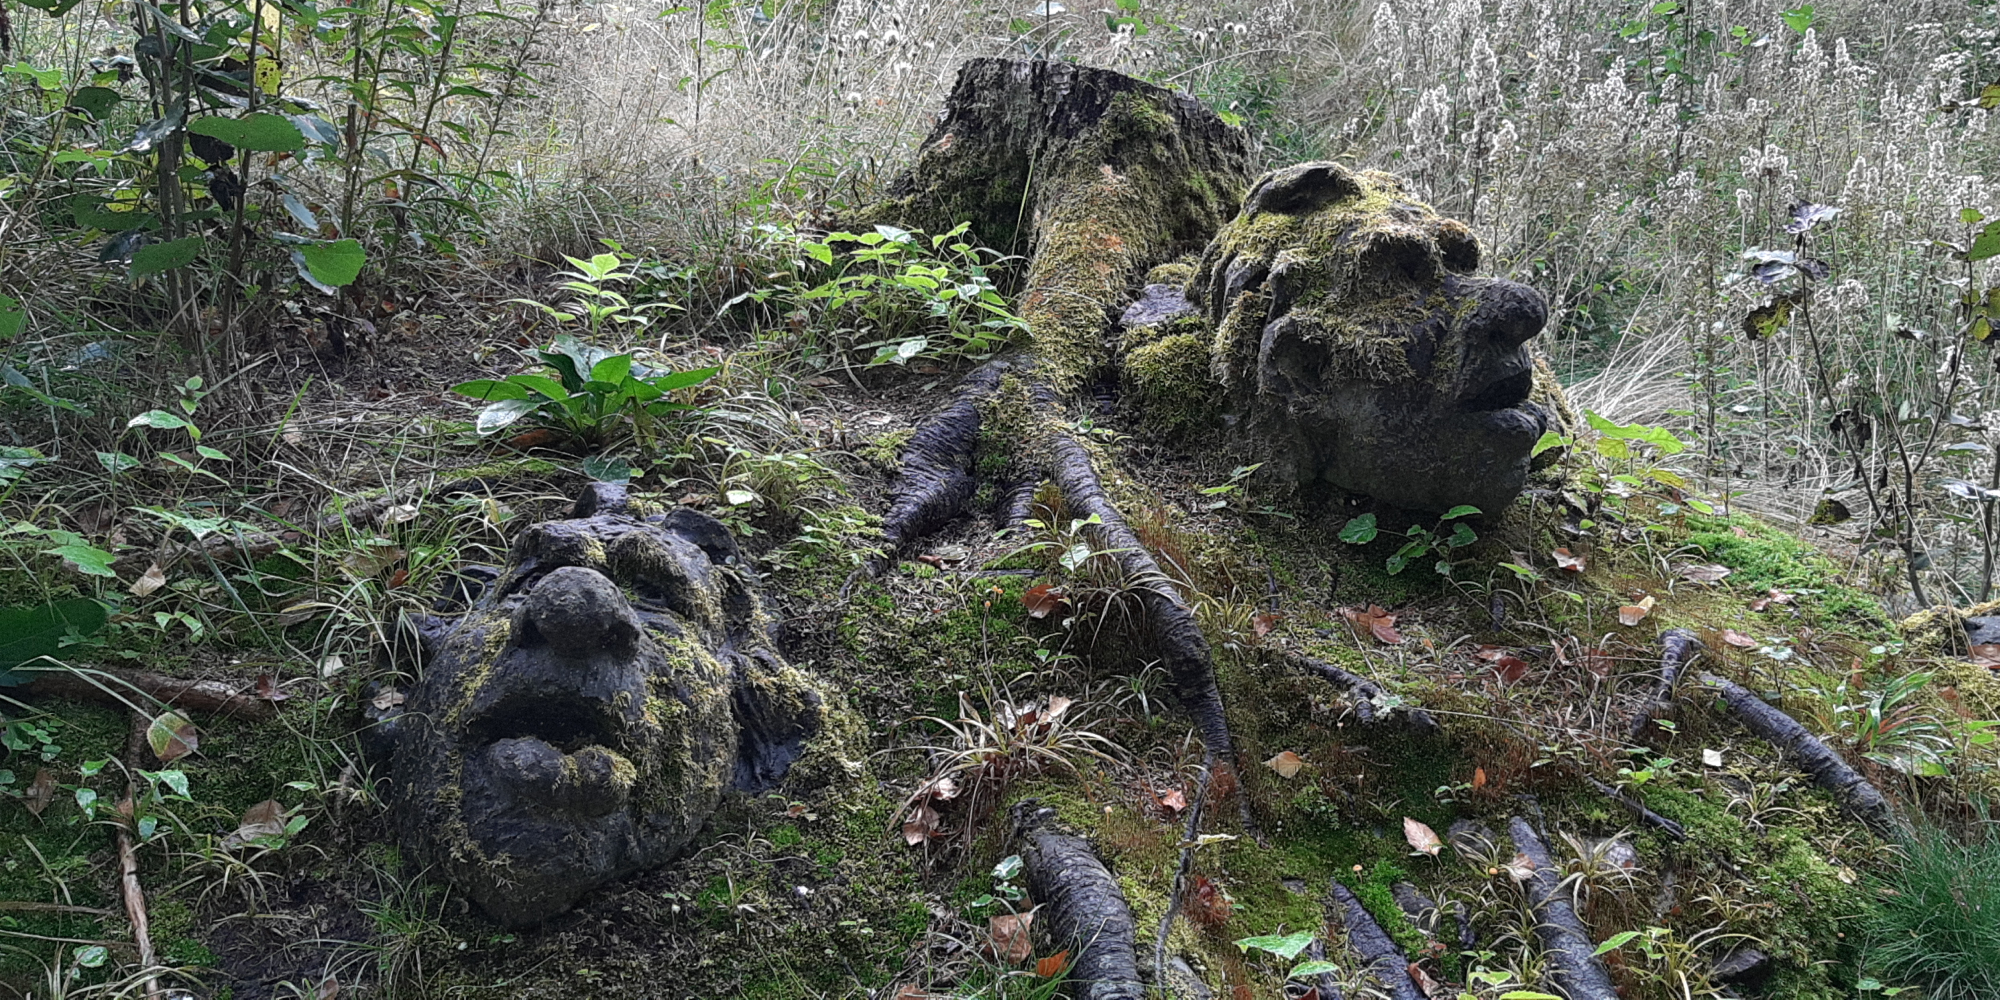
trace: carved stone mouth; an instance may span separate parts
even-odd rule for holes
[[[1501,410],[1514,407],[1528,400],[1533,384],[1533,374],[1531,369],[1524,369],[1516,373],[1491,381],[1463,403],[1464,409],[1473,412]]]
[[[548,697],[516,696],[504,700],[471,721],[468,728],[472,744],[483,745],[506,739],[536,739],[566,754],[594,745],[612,747],[618,746],[625,722],[608,702],[579,695]]]

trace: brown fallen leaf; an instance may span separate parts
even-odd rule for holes
[[[506,440],[506,444],[513,448],[524,451],[560,442],[563,436],[553,429],[543,428],[529,431]]]
[[[378,693],[370,702],[376,710],[385,712],[405,703],[406,695],[398,688],[387,688]]]
[[[1282,619],[1281,615],[1275,613],[1257,614],[1253,619],[1253,631],[1255,636],[1260,639],[1268,635]]]
[[[1773,605],[1783,605],[1791,603],[1795,595],[1780,590],[1776,588],[1769,588],[1764,596],[1757,598],[1750,602],[1749,609],[1754,612],[1760,612]]]
[[[1027,913],[995,915],[989,919],[989,933],[992,952],[997,960],[1012,964],[1019,964],[1028,960],[1033,952],[1030,929],[1034,915],[1032,911]]]
[[[1596,647],[1584,649],[1582,656],[1582,665],[1587,672],[1600,679],[1607,678],[1612,672],[1616,662],[1607,651]]]
[[[935,568],[942,569],[944,565],[942,558],[933,554],[921,554],[914,557],[915,561]]]
[[[1043,583],[1029,588],[1022,593],[1021,601],[1031,619],[1043,619],[1058,609],[1065,600],[1061,591],[1049,584]]]
[[[1213,928],[1219,927],[1227,922],[1233,909],[1233,901],[1226,892],[1217,882],[1205,875],[1196,874],[1184,905],[1190,920],[1202,927]]]
[[[902,826],[903,835],[907,845],[914,847],[920,845],[942,831],[942,819],[939,813],[926,802],[920,802],[910,810]]]
[[[1973,646],[1969,650],[1971,662],[1977,665],[2000,670],[2000,644],[1982,644]]]
[[[1634,626],[1647,617],[1656,602],[1655,598],[1649,595],[1637,603],[1621,607],[1618,612],[1619,621],[1626,626]]]
[[[1435,857],[1440,853],[1443,843],[1431,827],[1415,819],[1403,817],[1403,827],[1406,840],[1417,852]]]
[[[1509,654],[1500,657],[1493,661],[1493,665],[1496,675],[1502,684],[1512,684],[1522,679],[1528,671],[1529,665],[1527,661],[1515,655]]]
[[[135,597],[146,597],[166,584],[167,580],[164,569],[155,561],[131,586],[128,591]]]
[[[1718,564],[1692,564],[1681,568],[1680,575],[1689,581],[1704,584],[1718,583],[1733,572],[1729,567]]]
[[[1035,976],[1042,978],[1052,978],[1062,973],[1068,966],[1070,951],[1065,950],[1054,955],[1042,958],[1037,961],[1035,967]]]
[[[170,763],[199,749],[199,735],[193,724],[187,719],[176,712],[169,711],[153,719],[147,727],[147,741],[155,756],[163,763]]]
[[[272,674],[262,674],[257,677],[254,690],[257,697],[274,703],[289,699],[291,695],[280,687]]]
[[[275,800],[267,800],[251,805],[243,814],[237,829],[225,837],[221,845],[226,850],[237,850],[263,837],[276,837],[284,835],[286,815],[283,806]]]
[[[1172,813],[1177,815],[1186,809],[1187,804],[1184,792],[1180,789],[1175,788],[1159,798],[1160,805]]]
[[[1445,997],[1449,995],[1444,986],[1428,975],[1418,963],[1412,962],[1407,965],[1407,973],[1412,982],[1424,997],[1429,998]]]
[[[1304,760],[1293,751],[1287,750],[1275,755],[1264,763],[1282,777],[1288,779],[1295,777],[1305,764]]]
[[[1339,609],[1341,614],[1356,625],[1365,628],[1379,641],[1385,644],[1401,644],[1404,640],[1394,627],[1398,617],[1378,605],[1370,605],[1366,609],[1346,608]]]
[[[1573,573],[1581,573],[1587,568],[1583,557],[1572,553],[1567,547],[1558,547],[1551,554],[1558,568]]]
[[[1735,629],[1724,629],[1720,636],[1726,644],[1742,648],[1755,648],[1761,644],[1757,640]]]
[[[1473,791],[1478,791],[1483,789],[1488,783],[1488,778],[1487,774],[1482,767],[1476,767],[1471,783],[1471,787]]]
[[[1536,873],[1536,868],[1533,861],[1523,853],[1517,853],[1513,859],[1502,866],[1515,882],[1524,882],[1534,878]]]
[[[38,769],[33,780],[21,793],[22,802],[32,815],[39,817],[54,798],[58,785],[51,771],[46,767]]]

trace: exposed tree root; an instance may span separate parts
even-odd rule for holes
[[[1154,961],[1156,983],[1167,983],[1167,943],[1173,922],[1182,908],[1189,878],[1192,873],[1194,855],[1199,843],[1198,836],[1209,780],[1205,767],[1199,777],[1194,799],[1189,805],[1181,851],[1170,891],[1168,907],[1159,924],[1156,939]]]
[[[1192,714],[1208,752],[1210,769],[1225,789],[1239,789],[1234,747],[1207,642],[1188,604],[1106,495],[1087,450],[1072,436],[1059,430],[1047,434],[1050,479],[1059,487],[1068,509],[1085,520],[1094,517],[1100,522],[1089,526],[1095,545],[1116,559],[1142,607],[1147,652],[1164,666],[1184,707]],[[1239,813],[1246,831],[1261,842],[1261,831],[1250,813],[1247,796],[1238,795]],[[1054,395],[1046,386],[1035,386],[1036,405],[1055,407]]]
[[[1700,682],[1719,691],[1732,712],[1750,731],[1790,755],[1823,788],[1830,791],[1847,812],[1881,837],[1891,837],[1895,826],[1895,811],[1883,794],[1844,761],[1841,756],[1787,714],[1771,706],[1740,685],[1708,672],[1700,675]]]
[[[1036,924],[1058,948],[1071,951],[1069,982],[1074,984],[1073,995],[1094,1000],[1143,1000],[1145,991],[1137,969],[1134,919],[1118,885],[1086,841],[1053,827],[1054,811],[1029,800],[1015,806],[1014,822],[1029,891],[1039,908]]]
[[[1640,800],[1591,776],[1587,780],[1598,792],[1617,802],[1642,822],[1659,829],[1675,841],[1685,841],[1687,834],[1682,824],[1652,811]]]
[[[1689,630],[1676,628],[1668,630],[1662,634],[1661,676],[1651,697],[1636,715],[1630,728],[1630,739],[1636,742],[1652,723],[1656,716],[1670,711],[1674,692],[1680,676],[1703,648],[1696,635]]]
[[[962,512],[978,486],[972,471],[973,455],[981,426],[981,405],[997,390],[1001,377],[1013,364],[1005,359],[995,359],[970,372],[955,390],[951,402],[919,424],[900,456],[898,479],[882,521],[883,552],[854,573],[845,584],[844,594],[860,579],[873,579],[894,562],[904,546],[938,529]]]
[[[1372,681],[1341,668],[1310,657],[1294,655],[1286,657],[1291,663],[1308,672],[1317,674],[1353,698],[1355,715],[1363,724],[1374,723],[1379,717],[1377,699],[1386,699],[1387,693]],[[1403,717],[1411,727],[1426,735],[1434,735],[1442,732],[1438,723],[1422,708],[1400,705],[1391,710],[1391,714]]]
[[[1571,1000],[1619,1000],[1609,976],[1593,955],[1595,947],[1566,894],[1560,871],[1554,866],[1548,850],[1527,820],[1516,816],[1510,820],[1509,831],[1517,850],[1533,864],[1536,874],[1525,884],[1539,920],[1536,932],[1549,961],[1551,984]]]
[[[17,690],[30,696],[97,702],[147,712],[153,702],[175,709],[261,721],[274,718],[277,709],[273,702],[242,691],[234,684],[211,680],[186,680],[147,673],[98,669],[82,672],[29,670],[22,671],[35,677]]]
[[[1390,1000],[1426,1000],[1409,975],[1409,959],[1368,912],[1351,890],[1337,880],[1333,880],[1330,885],[1333,898],[1340,908],[1343,924],[1350,942]]]

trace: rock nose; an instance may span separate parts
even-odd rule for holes
[[[594,569],[572,566],[554,569],[530,590],[522,612],[544,642],[562,657],[586,658],[598,655],[627,656],[634,654],[641,630],[635,614],[616,584]]]
[[[1494,279],[1481,290],[1476,329],[1484,332],[1495,345],[1504,348],[1514,348],[1540,334],[1547,321],[1548,313],[1546,302],[1540,292],[1528,286],[1502,279]]]

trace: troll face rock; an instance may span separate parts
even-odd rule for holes
[[[1548,394],[1561,392],[1550,379],[1538,385],[1537,366],[1527,346],[1546,321],[1546,306],[1539,292],[1506,280],[1477,277],[1481,246],[1468,228],[1407,197],[1392,174],[1350,171],[1334,163],[1306,163],[1265,175],[1246,197],[1242,212],[1213,239],[1185,289],[1188,304],[1213,326],[1209,372],[1229,390],[1232,412],[1303,480],[1319,480],[1406,510],[1441,511],[1466,503],[1495,514],[1519,493],[1529,472],[1532,447],[1555,419]]]
[[[641,519],[625,505],[622,488],[598,486],[566,520],[538,523],[515,542],[510,559],[462,618],[427,632],[428,663],[399,714],[381,723],[376,739],[391,754],[394,803],[403,846],[497,921],[513,927],[538,923],[609,880],[669,862],[689,847],[726,789],[760,790],[777,783],[824,721],[823,699],[812,683],[771,649],[769,622],[741,572],[736,542],[719,522],[687,509]]]

